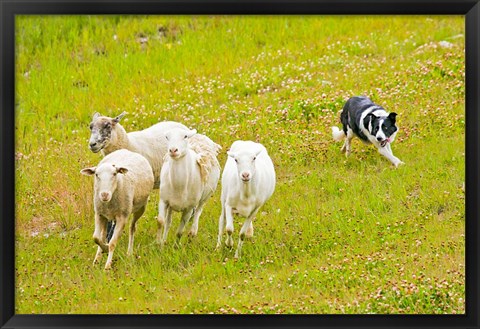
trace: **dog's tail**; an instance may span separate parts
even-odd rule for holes
[[[330,128],[332,129],[332,135],[334,140],[336,141],[340,141],[346,137],[346,136],[343,130],[340,130],[338,127],[334,126]]]

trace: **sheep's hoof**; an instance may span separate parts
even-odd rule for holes
[[[238,249],[237,249],[234,256],[234,259],[238,260],[240,257],[240,253]]]
[[[234,244],[233,239],[231,236],[228,236],[225,242],[225,245],[230,248],[232,248]]]
[[[252,238],[253,236],[253,226],[251,226],[246,230],[245,235],[248,238]]]
[[[112,266],[112,264],[111,263],[107,263],[105,266],[104,270],[107,271],[111,270]]]
[[[188,236],[189,238],[193,238],[196,237],[197,233],[197,231],[192,229],[192,230],[189,231]]]
[[[182,247],[182,244],[180,240],[181,239],[177,239],[174,244],[174,248],[178,249]]]
[[[93,264],[94,266],[99,263],[99,262],[102,257],[102,253],[98,253],[98,251],[93,261]]]

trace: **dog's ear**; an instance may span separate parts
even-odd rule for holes
[[[395,123],[397,114],[395,112],[391,112],[388,116],[392,122],[393,123]]]

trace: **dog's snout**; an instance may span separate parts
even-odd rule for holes
[[[381,137],[377,137],[377,138],[378,141],[382,141],[384,139]]]
[[[98,144],[95,142],[90,142],[89,144],[90,148],[92,148],[96,146]]]

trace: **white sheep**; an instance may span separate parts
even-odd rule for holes
[[[158,220],[157,242],[163,245],[166,241],[171,224],[172,211],[182,212],[181,222],[177,230],[177,244],[179,242],[184,230],[185,226],[193,215],[193,221],[189,235],[193,237],[197,235],[199,218],[206,202],[216,189],[220,175],[220,166],[216,157],[221,147],[205,135],[197,134],[195,130],[187,130],[179,128],[175,128],[168,131],[165,137],[168,142],[168,153],[165,158],[161,171],[160,198]]]
[[[227,234],[226,245],[233,248],[233,241],[232,237],[233,229],[233,215],[238,214],[246,219],[240,231],[238,245],[235,254],[235,258],[240,258],[241,250],[245,237],[253,237],[253,226],[252,222],[261,206],[270,198],[274,191],[275,187],[276,177],[274,167],[266,149],[262,144],[249,141],[235,141],[228,152],[228,156],[222,176],[222,187],[221,200],[222,208],[219,220],[219,231],[217,243],[217,250],[220,246],[226,219],[226,228]]]
[[[97,263],[100,259],[103,252],[109,252],[105,268],[106,270],[111,268],[113,254],[118,240],[121,235],[131,213],[133,213],[133,218],[130,225],[128,251],[128,255],[133,254],[134,233],[137,220],[141,217],[145,210],[149,196],[152,190],[154,180],[154,176],[150,165],[144,157],[137,153],[122,149],[105,156],[96,167],[85,168],[80,171],[85,175],[95,175],[94,190],[95,230],[93,236],[94,242],[99,245],[93,264]],[[111,240],[106,244],[107,226],[108,221],[115,221],[116,225]]]
[[[100,115],[98,112],[93,115],[93,119],[90,125],[91,135],[89,141],[89,147],[92,152],[96,153],[101,151],[104,156],[119,149],[126,149],[141,154],[147,159],[151,166],[155,177],[154,189],[158,189],[160,182],[160,172],[163,162],[164,157],[167,152],[167,144],[164,133],[168,130],[174,128],[181,128],[188,129],[184,125],[176,122],[168,121],[158,123],[144,130],[126,133],[125,129],[119,123],[121,119],[125,116],[125,112],[114,118]]]

